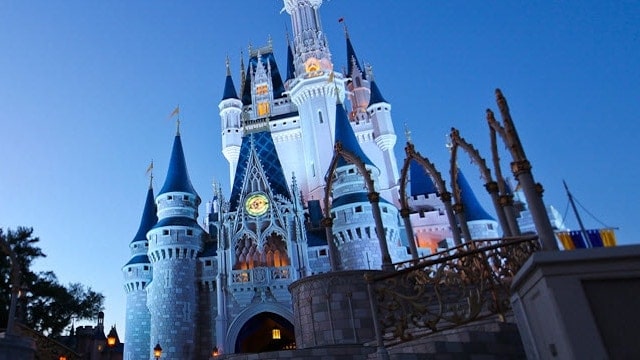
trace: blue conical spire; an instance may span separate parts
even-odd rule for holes
[[[287,66],[286,81],[290,80],[295,78],[295,74],[294,57],[290,42],[289,44],[288,42],[287,51]]]
[[[362,74],[362,78],[366,80],[366,73],[363,71],[354,49],[350,40],[349,34],[346,31],[347,60],[348,71],[347,75],[350,76],[353,74],[353,66],[355,65]]]
[[[164,184],[158,195],[171,192],[181,192],[193,194],[199,199],[198,195],[193,187],[188,174],[180,134],[178,133],[175,137],[167,176]]]
[[[411,184],[410,190],[410,194],[412,197],[422,195],[426,197],[429,194],[433,194],[438,192],[430,176],[426,172],[424,168],[415,160],[410,163],[409,173]]]
[[[335,141],[336,143],[340,142],[344,148],[359,158],[366,165],[375,166],[366,155],[360,146],[354,132],[348,119],[347,114],[343,106],[340,102],[337,102],[336,107],[336,118]],[[338,168],[348,164],[341,156],[338,161]]]
[[[370,88],[371,92],[369,104],[386,103],[388,103],[384,98],[381,93],[375,81],[373,79],[370,83]]]
[[[489,215],[481,205],[477,199],[474,193],[466,179],[461,171],[458,172],[457,182],[461,192],[461,196],[464,209],[465,216],[467,221],[484,220],[494,220],[492,216]]]
[[[222,100],[233,99],[239,99],[232,79],[231,74],[229,62],[229,60],[227,57],[226,68],[227,72],[226,77],[224,90]]]
[[[147,194],[144,208],[138,231],[137,232],[132,242],[143,241],[147,241],[146,235],[149,230],[156,224],[158,220],[157,215],[157,208],[154,199],[155,199],[153,189],[150,185]]]

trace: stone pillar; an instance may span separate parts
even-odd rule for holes
[[[568,251],[541,251],[534,253],[513,279],[511,302],[528,359],[640,359],[640,343],[637,339],[640,320],[640,310],[636,304],[640,291],[640,245],[606,248],[583,249]]]

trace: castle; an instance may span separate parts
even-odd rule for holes
[[[271,44],[251,50],[236,87],[229,64],[219,107],[223,154],[229,164],[230,194],[216,186],[210,201],[205,202],[206,228],[197,223],[201,199],[190,181],[179,128],[176,133],[164,185],[157,193],[149,186],[139,230],[130,243],[131,257],[123,268],[127,304],[124,360],[151,359],[155,344],[162,344],[164,359],[207,359],[214,351],[221,354],[265,351],[295,348],[293,305],[289,285],[303,278],[335,270],[380,269],[389,264],[409,259],[408,238],[399,214],[399,171],[394,149],[397,137],[391,114],[391,104],[385,100],[370,68],[362,65],[346,30],[346,73],[337,72],[321,25],[319,10],[323,0],[284,0],[285,11],[291,16],[292,37],[288,44],[286,71],[279,69]],[[451,228],[433,182],[420,166],[410,165],[410,224],[420,254],[427,254],[452,244]],[[458,178],[472,238],[497,238],[499,224],[481,207],[461,173]],[[365,179],[360,168],[345,160],[332,161],[336,143],[362,162],[380,196],[374,208],[364,183]],[[322,223],[329,219],[332,223],[330,234]],[[331,187],[326,183],[326,174],[332,176]]]

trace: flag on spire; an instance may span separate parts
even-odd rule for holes
[[[152,160],[149,165],[145,173],[148,174],[152,171],[154,166],[153,161],[154,160]]]
[[[177,115],[178,117],[179,115],[180,110],[179,108],[179,104],[171,113],[169,116],[169,118],[172,118]]]

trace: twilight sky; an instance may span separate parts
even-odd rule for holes
[[[165,1],[3,0],[0,9],[0,228],[33,227],[47,258],[35,263],[38,269],[55,271],[62,283],[81,282],[106,295],[106,325],[116,324],[122,340],[124,333],[125,301],[121,269],[130,257],[128,246],[138,227],[148,184],[145,171],[152,158],[155,163],[154,188],[159,191],[164,181],[176,125],[167,118],[177,104],[181,106],[181,134],[191,179],[204,202],[212,198],[211,183],[215,178],[228,188],[228,165],[221,153],[220,124],[217,106],[223,94],[226,55],[230,57],[235,83],[239,85],[239,51],[265,44],[271,34],[278,65],[283,72],[286,66],[286,30],[292,27],[280,0],[212,1]],[[535,177],[545,187],[544,200],[565,215],[568,201],[561,183],[565,178],[578,201],[601,222],[616,227],[619,244],[639,243],[640,229],[636,223],[640,197],[637,186],[640,164],[635,147],[640,130],[640,1],[398,1],[332,0],[324,3],[320,11],[336,70],[346,65],[344,32],[337,20],[343,16],[359,59],[373,66],[376,82],[391,107],[398,139],[396,149],[399,162],[404,158],[404,122],[408,126],[417,149],[447,175],[449,155],[445,147],[445,135],[453,125],[489,159],[489,133],[484,116],[486,107],[498,113],[493,91],[498,86],[505,94]],[[494,213],[475,167],[461,154],[460,166],[490,213]],[[591,229],[603,225],[583,211],[584,224]],[[567,226],[576,228],[575,217],[567,211]],[[509,157],[502,154],[505,175]]]

